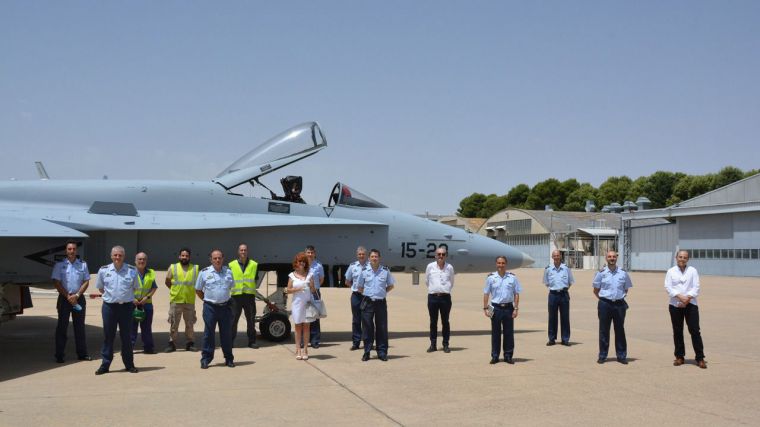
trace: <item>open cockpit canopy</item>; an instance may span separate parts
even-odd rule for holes
[[[308,122],[296,126],[285,131],[268,140],[243,156],[221,172],[213,181],[219,184],[228,190],[244,183],[249,182],[269,173],[316,153],[327,146],[327,142],[317,122]]]

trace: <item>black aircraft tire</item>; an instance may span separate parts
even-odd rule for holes
[[[275,312],[271,312],[264,316],[264,317],[260,322],[260,330],[263,337],[272,342],[280,342],[286,340],[291,335],[291,325],[287,315],[283,313]]]

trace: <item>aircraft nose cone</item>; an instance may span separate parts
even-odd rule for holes
[[[532,257],[527,254],[524,253],[522,254],[523,258],[521,263],[521,267],[526,267],[530,266],[535,263],[535,261]]]

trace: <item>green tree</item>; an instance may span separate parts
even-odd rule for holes
[[[569,194],[563,207],[562,210],[567,211],[575,211],[580,212],[585,210],[586,200],[592,200],[596,205],[596,200],[598,196],[598,190],[589,183],[583,183],[575,190]],[[597,206],[597,210],[599,210],[600,206]]]
[[[575,178],[571,178],[566,180],[561,183],[560,190],[560,200],[557,205],[555,209],[562,210],[566,210],[565,205],[570,194],[580,188],[580,184]]]
[[[550,178],[538,183],[532,188],[529,196],[526,202],[527,209],[541,210],[545,209],[545,205],[550,205],[556,209],[562,204],[561,185],[560,181],[554,178]]]
[[[721,169],[715,177],[713,189],[719,188],[740,180],[744,178],[744,172],[737,168],[732,166],[728,166]]]
[[[473,193],[460,201],[460,206],[456,214],[461,217],[468,218],[477,217],[477,215],[482,209],[484,204],[487,199],[487,196],[481,193]]]
[[[527,200],[529,196],[531,191],[529,186],[523,183],[521,183],[509,190],[508,194],[506,196],[507,201],[507,205],[514,208],[525,208]]]
[[[628,176],[613,177],[608,178],[604,183],[600,185],[598,192],[597,207],[600,211],[604,205],[608,205],[614,202],[623,203],[632,186],[632,181]]]
[[[482,207],[478,213],[477,217],[484,218],[488,218],[490,217],[499,211],[507,207],[507,196],[498,196],[494,194],[487,195],[487,197]]]
[[[760,173],[760,169],[753,169],[746,171],[744,174],[744,178],[746,178],[757,174]]]

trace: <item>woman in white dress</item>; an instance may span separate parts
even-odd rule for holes
[[[291,309],[291,315],[295,328],[296,359],[301,360],[308,360],[308,355],[307,346],[301,347],[301,343],[308,343],[310,330],[310,323],[306,321],[306,317],[305,312],[308,304],[311,299],[311,293],[316,292],[312,277],[309,273],[309,262],[305,252],[300,252],[295,256],[292,264],[294,271],[289,274],[289,278],[286,290],[286,293],[293,294]]]

